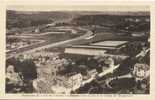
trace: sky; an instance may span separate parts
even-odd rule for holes
[[[7,8],[7,10],[25,11],[119,11],[124,12],[128,11],[132,12],[139,11],[148,11],[150,10],[149,6],[142,6],[142,5],[137,6],[133,5],[135,6],[127,5],[129,6],[123,5],[119,6],[117,5],[118,6],[114,5],[115,6],[109,5],[110,6],[106,5],[102,6],[104,5],[93,6],[95,5],[91,6],[91,5],[88,6],[84,5],[78,6],[80,5],[68,5],[70,6],[65,5],[61,6],[63,5],[8,5]]]

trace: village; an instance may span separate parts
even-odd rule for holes
[[[130,22],[129,26],[125,24],[120,26],[115,23],[110,25],[103,25],[97,21],[95,21],[95,18],[98,17],[102,19],[102,15],[94,16],[93,23],[89,23],[83,21],[83,17],[87,17],[88,16],[83,16],[78,19],[75,19],[74,23],[68,25],[63,23],[59,24],[48,24],[40,26],[39,25],[32,29],[31,30],[30,34],[26,34],[25,31],[19,32],[21,34],[15,34],[7,35],[8,38],[13,37],[18,39],[16,43],[11,42],[7,42],[6,63],[6,93],[41,93],[64,94],[108,94],[112,93],[127,94],[149,94],[150,60],[150,38],[149,34],[150,30],[148,27],[142,31],[139,31],[141,27],[148,25],[149,21],[149,17],[140,16],[125,18],[127,17],[117,16],[118,18],[122,18],[123,22],[122,23]],[[74,25],[77,20],[78,25]],[[114,19],[117,17],[111,17]]]

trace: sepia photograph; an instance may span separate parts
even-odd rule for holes
[[[6,56],[5,63],[5,93],[8,94],[34,93],[41,94],[146,94],[150,95],[150,41],[151,13],[149,8],[140,7],[144,9],[137,10],[131,10],[132,6],[128,7],[124,5],[125,10],[115,9],[111,9],[112,6],[106,6],[106,10],[99,9],[99,10],[53,10],[38,10],[30,9],[26,10],[22,9],[22,6],[15,6],[6,8],[6,48],[5,52]],[[133,7],[138,8],[139,6],[135,6]]]

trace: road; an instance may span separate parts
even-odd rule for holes
[[[36,48],[34,44],[34,46],[30,46],[25,48],[21,48],[17,50],[13,50],[7,53],[6,59],[8,59],[15,56],[16,55],[24,54],[27,53],[31,53],[37,50],[40,50],[48,48],[60,46],[66,44],[71,44],[72,42],[79,41],[86,38],[91,36],[93,33],[89,30],[80,28],[85,31],[87,32],[83,35],[72,39],[67,40],[54,43],[50,44],[45,42],[41,44],[37,45],[37,46]]]

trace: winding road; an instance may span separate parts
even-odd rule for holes
[[[32,46],[31,49],[29,45],[29,47],[22,48],[15,50],[13,50],[7,53],[6,59],[8,59],[14,57],[15,55],[19,55],[22,54],[35,52],[36,50],[40,50],[53,47],[60,46],[66,44],[71,44],[72,42],[79,41],[83,39],[87,38],[93,35],[92,31],[82,28],[79,28],[85,31],[87,32],[83,34],[85,35],[83,35],[78,37],[63,41],[55,42],[57,43],[47,44],[42,44],[41,46],[34,48],[36,47],[33,48]]]

